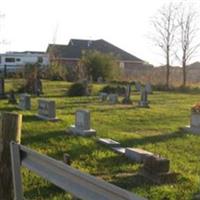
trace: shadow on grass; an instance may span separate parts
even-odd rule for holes
[[[113,178],[114,180],[113,179],[110,183],[118,186],[122,188],[127,190],[131,190],[135,187],[148,186],[152,186],[157,184],[153,184],[150,180],[148,180],[142,176],[138,174],[134,174],[130,175],[131,174],[126,175],[126,174],[124,175],[118,175]]]
[[[16,112],[20,110],[14,105],[12,106],[14,107],[4,107],[0,108],[0,111],[3,112]],[[16,103],[16,105],[17,105],[17,104]]]
[[[37,199],[39,197],[41,199],[49,199],[50,197],[55,196],[59,194],[62,194],[63,192],[63,195],[67,193],[58,187],[52,184],[48,185],[50,186],[34,187],[34,188],[24,192],[25,199]]]
[[[45,123],[45,120],[43,120],[37,117],[35,113],[35,116],[34,114],[32,115],[23,115],[23,122],[31,122],[35,121],[33,122],[38,121],[38,122],[41,121],[39,122],[44,121]]]
[[[155,143],[164,142],[168,140],[171,140],[182,137],[182,138],[186,136],[187,134],[188,133],[181,131],[183,130],[179,130],[177,131],[172,133],[159,135],[149,136],[141,138],[126,139],[121,141],[122,146],[132,146],[143,145],[151,143],[153,144]]]
[[[53,132],[48,131],[47,133],[43,133],[35,135],[25,134],[23,138],[23,145],[28,145],[33,143],[42,144],[45,146],[46,143],[47,145],[48,140],[53,138],[57,138],[66,136],[66,133],[63,131],[51,131]]]

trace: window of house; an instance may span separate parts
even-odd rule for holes
[[[15,58],[9,57],[7,58],[5,58],[5,62],[12,63],[10,62],[15,62]]]
[[[38,63],[42,63],[43,61],[43,57],[38,57]]]
[[[19,62],[22,60],[19,58],[17,58],[16,61]]]

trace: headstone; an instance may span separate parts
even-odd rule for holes
[[[100,101],[106,101],[108,96],[108,94],[103,92],[101,92],[99,96]]]
[[[2,78],[0,78],[0,98],[3,98],[5,95],[5,90],[4,79]]]
[[[42,83],[40,79],[38,78],[37,77],[34,81],[34,92],[37,96],[41,96],[40,95],[42,92]]]
[[[53,121],[57,121],[59,119],[57,118],[56,117],[56,106],[55,101],[51,100],[39,99],[38,102],[38,113],[37,117],[38,117],[45,120]]]
[[[148,94],[146,90],[142,90],[141,93],[141,98],[139,102],[139,107],[149,107],[148,102]]]
[[[120,145],[120,143],[109,138],[99,138],[98,141],[99,142],[105,145],[112,147],[119,147]]]
[[[26,94],[21,94],[19,99],[19,103],[18,107],[23,110],[30,110],[31,108],[31,99],[30,95]]]
[[[142,88],[141,84],[138,82],[136,82],[135,85],[136,91],[140,92]]]
[[[108,97],[108,102],[112,104],[114,104],[118,103],[118,95],[116,94],[109,94]]]
[[[132,102],[130,98],[131,94],[131,84],[128,84],[125,91],[125,96],[123,100],[122,101],[123,104],[132,104]]]
[[[97,79],[97,83],[103,83],[103,77],[98,77]]]
[[[125,151],[125,156],[136,162],[141,163],[143,163],[147,157],[152,156],[153,156],[153,153],[146,151],[142,149],[136,148],[126,148]]]
[[[189,125],[184,128],[185,131],[190,132],[196,134],[200,134],[200,113],[198,112],[191,111],[190,121],[190,125]]]
[[[14,91],[12,89],[8,95],[8,103],[13,104],[17,104],[17,102]]]
[[[148,94],[152,94],[152,87],[150,83],[147,83],[145,86],[145,90]]]
[[[71,126],[69,131],[67,131],[75,135],[87,136],[94,135],[96,134],[96,130],[90,128],[90,112],[87,110],[78,110],[76,111],[75,120],[75,125],[73,125]]]

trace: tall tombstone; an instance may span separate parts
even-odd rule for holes
[[[141,92],[142,88],[141,84],[138,82],[136,82],[135,85],[136,91]]]
[[[118,103],[118,95],[116,94],[109,94],[108,97],[108,101],[110,104],[114,104]]]
[[[152,87],[150,83],[147,83],[145,86],[145,90],[146,90],[148,94],[152,94]]]
[[[30,95],[26,94],[21,94],[19,98],[19,103],[18,108],[22,109],[23,110],[30,110],[31,108],[31,99]]]
[[[75,116],[75,125],[71,125],[69,131],[67,131],[75,135],[87,136],[96,135],[96,130],[92,129],[91,130],[90,123],[90,112],[87,110],[77,110]]]
[[[41,96],[39,95],[43,92],[42,89],[43,91],[42,84],[42,83],[40,79],[38,78],[37,77],[34,81],[34,92],[37,96]]]
[[[123,100],[122,101],[123,104],[132,104],[132,102],[130,98],[131,94],[131,84],[128,84],[126,87],[125,96]]]
[[[3,98],[5,95],[5,88],[4,79],[2,78],[0,78],[0,98]]]
[[[56,121],[59,119],[56,116],[56,106],[55,101],[52,100],[40,99],[38,101],[38,114],[37,116],[38,118],[50,121]]]
[[[141,97],[139,103],[139,107],[149,107],[148,100],[148,94],[146,90],[144,88],[141,92]]]

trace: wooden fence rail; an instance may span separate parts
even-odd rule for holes
[[[21,200],[24,198],[23,195],[22,182],[21,178],[20,167],[23,166],[36,173],[40,176],[44,178],[57,186],[77,197],[84,200],[146,200],[143,198],[141,198],[123,189],[90,175],[83,173],[78,170],[71,167],[60,161],[58,161],[47,156],[38,153],[26,147],[11,141],[10,145],[11,151],[12,169],[14,189],[15,200]]]

